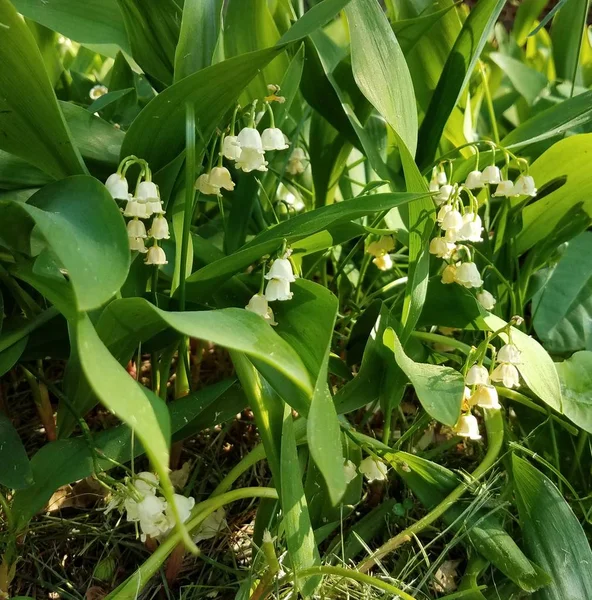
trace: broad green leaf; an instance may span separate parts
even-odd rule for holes
[[[345,9],[350,27],[350,31],[353,74],[356,82],[366,97],[397,133],[413,157],[417,146],[417,113],[412,81],[402,50],[384,13],[377,0],[352,0]]]
[[[3,67],[0,71],[0,148],[24,159],[57,179],[86,172],[85,167],[68,131],[44,66],[42,57],[30,31],[9,0],[0,0],[0,63]]]
[[[10,489],[21,489],[30,486],[33,482],[33,477],[30,463],[25,449],[19,435],[8,417],[2,412],[0,412],[0,484]]]
[[[133,57],[143,70],[162,84],[170,85],[173,80],[175,53],[179,35],[182,13],[181,9],[174,0],[117,0],[119,5],[131,47]]]
[[[11,345],[1,350],[0,351],[0,376],[2,376],[12,369],[21,357],[27,345],[28,338],[26,335]],[[0,337],[0,344],[1,346],[4,338]]]
[[[584,531],[569,505],[561,493],[549,479],[524,459],[514,455],[511,460],[518,508],[525,547],[531,558],[551,576],[552,583],[538,591],[533,597],[537,600],[586,600],[592,596],[592,571],[589,567],[592,563],[592,552]]]
[[[220,310],[196,312],[164,312],[139,297],[112,301],[103,312],[97,324],[97,329],[101,339],[118,362],[125,363],[132,356],[139,343],[143,343],[167,329],[172,329],[183,335],[209,341],[246,355],[275,389],[300,412],[307,414],[313,387],[308,372],[298,355],[287,342],[281,339],[267,323],[257,315],[242,309],[232,308]],[[94,397],[78,392],[76,407],[82,416],[94,406]],[[60,409],[58,423],[60,428],[68,432],[75,423],[65,407]]]
[[[589,154],[592,150],[592,134],[583,134],[569,137],[556,143],[531,165],[529,172],[534,178],[538,189],[545,184],[563,178],[567,179],[563,185],[536,201],[531,203],[522,210],[522,228],[515,241],[515,251],[520,255],[541,241],[556,247],[587,228],[592,222],[592,181],[588,175]],[[571,157],[567,162],[565,156]]]
[[[284,404],[284,409],[281,442],[281,476],[280,497],[282,508],[286,539],[291,565],[297,575],[298,570],[320,564],[320,558],[314,536],[303,486],[294,431],[292,412],[288,404]],[[310,596],[320,580],[317,576],[298,582],[301,593],[305,598]]]
[[[588,35],[585,31],[588,16],[589,0],[568,0],[561,8],[554,18],[551,30],[552,50],[557,78],[575,82],[583,35]]]
[[[449,367],[414,362],[406,355],[396,334],[392,328],[388,328],[383,334],[383,342],[394,354],[396,362],[408,378],[415,389],[416,394],[423,407],[430,416],[442,423],[454,427],[460,416],[464,387],[464,379],[461,373]]]
[[[514,129],[500,142],[504,147],[512,149],[521,148],[552,137],[561,135],[570,130],[574,130],[592,121],[592,90],[561,102],[537,114]]]
[[[379,194],[360,197],[323,207],[297,216],[268,229],[257,236],[235,253],[207,265],[190,276],[187,281],[187,293],[192,294],[195,287],[198,291],[203,284],[211,285],[246,267],[263,256],[272,252],[280,247],[284,239],[290,243],[312,235],[332,225],[356,219],[363,216],[402,205],[425,195],[423,194],[391,193],[393,194]]]
[[[588,349],[592,350],[592,232],[584,232],[568,243],[567,249],[542,289],[533,297],[534,329],[548,351],[559,353]]]
[[[431,162],[434,157],[447,121],[469,81],[476,63],[504,5],[507,0],[481,0],[472,9],[451,51],[419,131],[419,138],[417,160],[419,165],[423,167]]]
[[[72,325],[74,341],[82,369],[94,392],[104,406],[130,427],[143,445],[152,465],[159,476],[163,494],[172,507],[177,529],[183,536],[183,541],[190,549],[193,545],[174,505],[174,489],[169,477],[170,418],[165,403],[156,397],[152,402],[139,384],[131,378],[125,369],[119,364],[100,339],[92,323],[87,315],[82,315]]]
[[[13,3],[19,12],[26,17],[75,41],[85,44],[115,44],[128,53],[131,52],[121,13],[116,0],[90,0],[82,2],[78,0],[53,0],[49,1],[35,0],[14,0]]]
[[[224,40],[225,54],[228,58],[274,46],[279,41],[280,35],[269,10],[267,0],[251,0],[247,2],[240,0],[230,0],[225,17],[224,28]],[[255,76],[241,95],[241,104],[245,105],[250,101],[256,98],[260,99],[269,95],[267,84],[280,84],[288,67],[288,59],[285,53],[282,53],[274,59],[259,73]]]
[[[548,82],[544,74],[530,67],[523,62],[510,56],[497,52],[489,54],[492,61],[499,66],[515,88],[524,98],[529,105],[533,105],[534,103],[546,86]]]
[[[549,578],[540,568],[532,564],[501,525],[499,516],[489,514],[489,507],[479,509],[469,514],[468,518],[461,519],[464,510],[469,508],[469,501],[465,504],[455,503],[444,514],[442,519],[446,525],[452,526],[455,531],[465,532],[470,543],[479,553],[524,590],[532,592],[549,583]],[[461,479],[450,470],[436,463],[408,453],[398,452],[392,455],[387,454],[386,458],[390,460],[397,473],[427,509],[431,510],[446,498],[449,493],[462,484]]]
[[[177,81],[211,65],[213,61],[214,54],[221,30],[223,0],[185,0],[179,38],[175,53],[174,74],[174,80]]]
[[[42,446],[32,458],[31,463],[35,484],[16,493],[13,501],[12,510],[18,528],[23,528],[34,515],[43,508],[57,488],[92,475],[94,471],[93,459],[87,440],[80,437],[48,443]],[[232,381],[223,381],[171,402],[168,406],[170,414],[171,430],[174,439],[181,439],[196,432],[216,425],[234,417],[241,408],[237,408]],[[115,467],[117,463],[125,463],[146,453],[144,448],[127,425],[123,424],[100,432],[92,437],[100,469],[106,471]],[[151,403],[161,401],[148,389],[139,387]],[[215,403],[215,412],[210,408]]]
[[[185,104],[190,101],[194,104],[200,137],[207,141],[223,117],[235,104],[242,91],[261,69],[282,52],[287,44],[306,37],[336,14],[348,0],[325,0],[322,4],[307,12],[279,41],[276,46],[232,58],[202,70],[181,80],[154,98],[134,121],[127,133],[122,150],[122,157],[134,154],[141,156],[150,163],[150,167],[156,171],[168,164],[172,158],[182,151],[185,139]]]
[[[563,404],[563,413],[577,425],[592,434],[592,351],[581,351],[573,354],[569,359],[555,365],[560,380]]]
[[[560,383],[552,359],[540,344],[532,337],[513,327],[511,331],[511,342],[521,351],[520,363],[516,366],[529,389],[548,405],[559,412],[562,412],[562,400]],[[504,328],[505,321],[492,314],[488,314],[482,319],[493,332]],[[504,341],[508,342],[506,334],[501,334]]]
[[[11,218],[18,227],[14,232],[3,232],[5,236],[10,234],[17,243],[23,234],[34,225],[49,250],[66,272],[76,299],[77,310],[86,311],[99,307],[116,293],[124,282],[129,268],[129,246],[124,222],[118,207],[104,186],[89,176],[77,176],[49,184],[38,192],[26,203],[0,201],[0,209],[7,218]],[[44,259],[49,255],[45,251],[37,259],[35,265],[40,275]],[[67,280],[63,278],[59,283],[65,284]]]
[[[0,190],[20,190],[24,188],[39,188],[48,183],[54,180],[52,177],[40,169],[34,166],[30,163],[12,154],[0,150]]]

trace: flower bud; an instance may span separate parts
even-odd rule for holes
[[[437,205],[443,204],[449,200],[452,194],[454,189],[452,185],[446,184],[440,187],[439,192],[435,197],[434,195],[434,200]]]
[[[477,440],[481,439],[481,435],[479,433],[479,429],[477,419],[473,415],[469,414],[465,415],[462,415],[454,428],[455,433],[459,436],[468,438],[473,440]]]
[[[499,184],[501,180],[501,175],[500,170],[496,165],[491,165],[486,167],[483,172],[481,176],[481,180],[483,184]]]
[[[163,239],[169,239],[170,235],[168,222],[163,215],[158,215],[152,220],[152,225],[150,231],[150,237],[158,240]]]
[[[118,173],[114,173],[108,177],[105,183],[105,186],[111,195],[114,199],[123,200],[128,200],[128,184],[127,180],[123,175]]]
[[[497,354],[496,361],[502,363],[515,364],[520,364],[520,359],[521,353],[515,345],[511,344],[506,344],[501,348]]]
[[[258,315],[274,326],[278,324],[274,321],[274,314],[272,309],[268,305],[268,299],[264,295],[258,294],[253,295],[245,309]]]
[[[461,239],[474,242],[478,242],[482,241],[482,232],[483,230],[481,218],[479,216],[469,212],[463,216],[463,224],[459,232]]]
[[[457,267],[454,265],[447,265],[444,269],[442,273],[441,280],[443,284],[450,284],[455,282],[456,273]]]
[[[483,290],[477,294],[477,299],[484,309],[490,311],[495,307],[496,301],[495,297],[491,293],[486,290]]]
[[[460,212],[456,210],[449,210],[444,216],[442,220],[441,228],[445,231],[449,229],[455,229],[459,230],[463,225],[463,220],[462,216]]]
[[[437,221],[438,223],[442,223],[447,214],[453,210],[452,206],[449,204],[443,204],[440,208],[437,214]]]
[[[132,238],[128,238],[130,249],[132,251],[137,251],[141,253],[146,253],[147,251],[145,245],[144,238]]]
[[[263,131],[261,136],[263,148],[265,151],[284,150],[288,148],[289,144],[285,141],[283,132],[278,128],[268,128]]]
[[[224,138],[222,152],[223,156],[229,160],[235,161],[240,157],[241,147],[236,136],[227,136]]]
[[[515,191],[514,183],[509,180],[502,180],[498,185],[493,195],[495,197],[503,196],[506,197],[514,197],[518,195]]]
[[[455,281],[467,288],[480,288],[483,284],[480,274],[474,262],[465,262],[457,268],[455,276]]]
[[[145,226],[143,222],[138,219],[138,217],[135,217],[127,223],[127,231],[128,237],[133,238],[146,238],[147,236]]]
[[[488,409],[500,409],[501,407],[499,400],[497,391],[495,387],[491,385],[481,385],[476,388],[469,401],[472,406],[477,406]]]
[[[519,176],[514,185],[514,190],[517,195],[521,195],[536,196],[537,192],[535,185],[534,179],[530,176],[526,175]]]

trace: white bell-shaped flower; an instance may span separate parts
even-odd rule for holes
[[[105,186],[113,198],[117,200],[128,200],[128,184],[127,180],[123,175],[118,173],[114,173],[108,177],[105,183]]]
[[[393,268],[393,262],[391,256],[388,254],[384,254],[376,257],[371,261],[378,267],[378,269],[382,271],[387,271]]]
[[[437,222],[441,224],[443,220],[447,214],[453,210],[453,209],[452,205],[448,204],[443,204],[440,208],[437,214]]]
[[[491,378],[493,381],[500,382],[507,388],[519,387],[519,373],[516,367],[512,364],[506,363],[502,363],[497,366],[491,374]]]
[[[450,243],[446,241],[443,237],[438,237],[431,240],[429,248],[429,252],[433,254],[439,258],[445,259],[449,259],[454,251],[456,247],[454,243]]]
[[[467,386],[465,385],[463,393],[463,399],[467,401],[467,403],[470,399],[472,394],[471,389]]]
[[[263,144],[261,136],[258,130],[254,128],[245,127],[238,133],[237,140],[242,150],[247,149],[256,150],[259,154],[264,154]],[[283,136],[282,141],[283,143]]]
[[[128,200],[124,209],[123,214],[126,217],[138,218],[143,219],[147,218],[146,204],[138,201],[137,199],[131,197],[131,195],[128,195]]]
[[[166,503],[162,498],[158,497],[152,492],[147,492],[142,495],[141,500],[137,500],[131,496],[126,499],[124,504],[126,509],[128,521],[152,520],[163,514],[166,507]]]
[[[482,178],[482,173],[478,170],[474,170],[469,173],[467,177],[465,182],[465,186],[469,189],[475,189],[482,188],[484,184],[483,185]]]
[[[223,156],[229,160],[235,161],[239,158],[241,150],[241,146],[239,142],[237,136],[227,136],[224,138],[222,152]]]
[[[439,170],[436,176],[437,183],[441,186],[446,185],[448,181],[447,180],[447,176],[445,172],[446,171],[441,170],[440,172]]]
[[[483,290],[477,294],[477,300],[485,310],[491,311],[495,307],[496,301],[495,297],[487,290]]]
[[[478,406],[482,408],[497,410],[501,408],[497,391],[495,387],[491,385],[481,385],[476,388],[469,401],[472,406]]]
[[[462,241],[462,238],[460,234],[460,229],[453,228],[449,228],[451,229],[446,230],[444,236],[444,238],[446,242],[454,244],[459,241]]]
[[[274,326],[278,324],[274,320],[274,312],[268,304],[268,300],[265,295],[259,294],[254,294],[245,307],[245,309],[258,315],[267,321],[270,325]]]
[[[394,249],[395,243],[392,236],[383,236],[378,240],[374,241],[369,244],[366,249],[366,252],[371,255],[377,257],[381,256],[389,252]]]
[[[192,509],[195,505],[195,500],[193,497],[189,497],[179,494],[174,494],[173,498],[180,520],[184,523],[190,518]],[[170,523],[174,524],[175,521],[173,511],[171,506],[167,505],[165,513],[168,518]]]
[[[294,175],[302,174],[306,169],[306,165],[304,161],[306,160],[306,156],[302,148],[296,147],[292,152],[289,159],[286,169],[289,174]]]
[[[445,231],[449,229],[455,229],[459,230],[463,225],[463,218],[461,214],[458,210],[449,210],[444,216],[441,224],[441,228]]]
[[[141,472],[136,474],[132,482],[132,484],[139,493],[143,495],[150,494],[156,494],[157,490],[158,490],[159,480],[158,476],[156,474],[149,472]]]
[[[155,244],[149,248],[147,254],[145,261],[145,264],[150,265],[163,265],[168,264],[166,257],[165,251],[158,245]]]
[[[440,187],[439,192],[434,198],[434,202],[438,205],[445,203],[449,200],[454,190],[453,185],[446,184]]]
[[[359,464],[358,470],[369,482],[376,481],[383,481],[387,479],[388,468],[383,462],[376,460],[373,456],[368,456]]]
[[[487,369],[481,365],[474,364],[468,371],[465,378],[465,383],[470,386],[475,385],[485,385],[489,384],[489,374]]]
[[[265,151],[284,150],[288,148],[289,144],[285,140],[283,132],[278,128],[268,128],[263,131],[261,136],[263,148]]]
[[[499,184],[501,181],[501,173],[498,167],[494,165],[489,165],[491,166],[486,167],[483,172],[481,176],[481,180],[483,184]]]
[[[209,180],[209,175],[205,173],[199,176],[195,184],[195,188],[202,194],[207,195],[218,195],[220,192],[220,188],[211,184]]]
[[[477,440],[481,439],[481,435],[479,433],[479,428],[477,419],[471,414],[462,415],[454,428],[454,432],[459,436],[468,438],[473,440]]]
[[[146,253],[147,251],[145,244],[144,238],[128,238],[130,249],[132,251],[137,251],[141,253]]]
[[[456,273],[457,269],[456,265],[448,264],[444,269],[442,273],[441,280],[442,284],[450,284],[455,282],[456,278]]]
[[[483,284],[479,271],[475,263],[470,262],[463,263],[457,268],[455,276],[455,281],[467,288],[480,288]]]
[[[343,467],[346,484],[351,483],[358,475],[357,466],[350,460],[346,460]]]
[[[139,217],[135,217],[127,223],[127,231],[128,237],[133,238],[147,238],[146,229],[144,223],[137,218]]]
[[[514,197],[518,195],[515,190],[514,183],[510,180],[502,180],[498,185],[493,195],[495,197]]]
[[[514,190],[517,195],[521,195],[536,196],[537,190],[533,177],[528,175],[519,176],[514,185]]]
[[[521,364],[521,353],[518,349],[514,344],[505,344],[499,351],[496,358],[497,362],[503,363],[514,364]]]
[[[265,297],[269,302],[276,301],[287,301],[292,299],[293,294],[290,290],[290,281],[283,279],[270,279],[265,290]]]
[[[236,162],[236,167],[241,169],[245,172],[251,172],[255,170],[263,172],[268,171],[267,167],[268,163],[265,159],[263,154],[256,149],[250,148],[242,148],[241,153]]]
[[[154,201],[155,200],[146,203],[147,216],[151,216],[155,214],[160,215],[166,214],[164,208],[162,201],[158,200]]]
[[[142,181],[138,186],[136,192],[136,196],[138,200],[146,202],[160,202],[160,195],[157,187],[155,183],[151,181]]]
[[[474,242],[478,242],[482,241],[482,232],[483,230],[481,218],[473,213],[469,212],[463,216],[463,224],[459,232],[461,239]]]
[[[153,219],[150,231],[149,230],[150,237],[158,240],[170,238],[169,225],[167,220],[161,213]]]
[[[225,512],[223,508],[220,508],[209,515],[208,515],[204,521],[198,527],[193,537],[193,541],[197,543],[201,541],[211,539],[227,527],[227,522],[225,518]]]
[[[272,279],[283,280],[289,282],[294,282],[295,278],[291,262],[286,258],[280,258],[275,260],[274,260],[268,273],[265,275],[265,279],[271,280]]]
[[[432,192],[438,192],[440,188],[440,185],[438,184],[436,179],[432,179],[429,184],[429,191]]]
[[[231,175],[228,169],[224,167],[214,167],[209,174],[208,183],[213,186],[218,188],[222,188],[230,191],[234,190],[235,184],[232,179]]]

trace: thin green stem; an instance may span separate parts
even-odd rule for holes
[[[470,482],[463,482],[432,510],[422,518],[389,540],[360,565],[359,570],[364,573],[373,567],[378,561],[401,545],[411,540],[427,527],[442,516],[464,493],[470,486]],[[504,426],[501,411],[484,410],[489,446],[487,452],[483,460],[473,472],[471,478],[472,482],[479,479],[494,465],[502,448],[504,435]]]
[[[500,141],[496,118],[493,104],[492,97],[486,72],[483,64],[480,60],[480,70],[486,103],[489,115],[491,125],[492,129],[492,136],[497,146]]]
[[[230,471],[222,480],[215,489],[211,496],[212,497],[218,496],[228,491],[232,485],[241,475],[258,462],[264,459],[266,455],[263,444],[260,444],[252,450],[236,465]]]

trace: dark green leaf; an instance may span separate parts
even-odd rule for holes
[[[73,143],[61,113],[51,84],[46,73],[41,55],[31,32],[8,0],[0,0],[0,63],[3,67],[0,71],[0,148],[18,156],[38,167],[56,179],[85,172],[85,168],[81,158]]]
[[[563,405],[563,413],[577,425],[592,434],[592,352],[588,351],[575,352],[567,361],[555,364],[561,385]]]
[[[588,600],[592,595],[592,571],[589,567],[592,563],[592,552],[584,531],[569,505],[551,481],[527,461],[515,455],[512,458],[512,463],[518,508],[525,546],[531,558],[545,570],[552,578],[552,583],[537,592],[533,597],[537,600]]]
[[[33,482],[33,477],[31,468],[26,451],[18,434],[8,417],[4,413],[0,412],[0,484],[11,489],[20,489],[30,486]]]
[[[563,2],[561,8],[554,18],[551,30],[551,36],[553,56],[557,77],[571,82],[575,81],[582,43],[582,37],[587,34],[586,27],[588,15],[589,0],[570,0]]]

